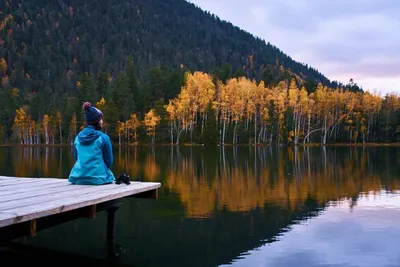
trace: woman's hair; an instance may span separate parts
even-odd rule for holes
[[[102,128],[100,122],[100,121],[94,123],[90,123],[90,124],[85,121],[86,122],[84,122],[86,126],[89,125],[93,126],[95,129],[96,130],[102,130]]]
[[[95,130],[102,130],[102,128],[100,122],[99,121],[93,124],[89,124],[93,126],[94,126]]]

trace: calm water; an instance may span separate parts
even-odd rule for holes
[[[114,174],[125,170],[135,179],[146,181],[158,181],[162,183],[158,200],[126,199],[117,214],[116,242],[126,250],[114,265],[133,266],[347,266],[400,266],[400,252],[397,247],[400,240],[400,149],[396,147],[364,148],[345,147],[329,148],[265,148],[243,147],[238,148],[190,147],[173,148],[165,147],[115,148]],[[104,263],[106,219],[105,213],[99,213],[95,220],[81,219],[39,232],[36,237],[22,238],[17,241],[41,249],[35,252],[41,262],[54,260],[72,263],[87,263],[99,266]],[[73,163],[71,148],[39,148],[1,147],[0,152],[0,175],[28,177],[57,177],[66,178]]]

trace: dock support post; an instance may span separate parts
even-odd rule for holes
[[[110,202],[105,209],[107,213],[107,235],[106,239],[107,243],[107,254],[112,257],[117,255],[116,251],[115,238],[115,214],[121,205],[121,201],[119,200],[118,200]]]

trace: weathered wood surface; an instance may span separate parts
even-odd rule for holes
[[[48,178],[21,178],[0,176],[0,227],[2,227],[43,217],[109,201],[149,191],[157,190],[162,185],[157,182],[133,182],[129,185],[112,183],[107,185],[72,185],[66,179]]]

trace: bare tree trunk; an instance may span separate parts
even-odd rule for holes
[[[233,144],[237,144],[237,139],[236,135],[237,127],[237,121],[235,121],[234,129],[233,136]]]
[[[257,115],[255,111],[254,118],[254,144],[257,144],[257,116],[256,118]]]
[[[60,144],[62,144],[62,125],[60,122],[59,127],[59,132]]]

